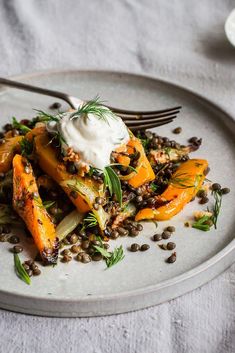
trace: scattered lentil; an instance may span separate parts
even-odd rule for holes
[[[166,228],[166,232],[167,231],[171,233],[175,232],[175,227],[173,226],[169,226]]]
[[[69,238],[69,240],[70,244],[74,244],[77,243],[78,239],[78,237],[74,232]]]
[[[39,268],[35,268],[37,269],[33,270],[33,275],[36,276],[40,275],[41,274],[41,270]]]
[[[176,253],[175,252],[169,257],[168,257],[166,261],[169,263],[174,263],[176,260]]]
[[[221,193],[224,195],[230,193],[230,189],[227,187],[221,189]]]
[[[94,261],[98,261],[102,260],[103,257],[102,256],[100,253],[94,253],[92,256],[92,260]]]
[[[81,262],[86,263],[92,262],[91,261],[91,256],[90,258],[89,254],[83,253],[82,257]]]
[[[218,183],[213,183],[211,187],[213,191],[217,191],[221,190],[221,185]]]
[[[130,249],[131,252],[136,252],[140,250],[140,245],[136,243],[132,243],[134,244],[131,244]]]
[[[152,238],[153,241],[158,241],[162,240],[162,235],[160,234],[154,234]]]
[[[72,256],[66,255],[64,255],[61,259],[62,262],[67,263],[71,261],[72,260]]]
[[[139,232],[143,230],[143,228],[142,224],[138,223],[136,227]]]
[[[147,244],[143,244],[142,246],[141,244],[140,251],[145,251],[149,249],[151,247]]]
[[[174,129],[173,132],[175,134],[180,134],[182,132],[182,128],[180,127],[178,127]]]
[[[206,197],[207,196],[207,192],[205,190],[201,189],[197,192],[196,196],[200,198]]]
[[[162,238],[165,239],[169,239],[171,236],[171,232],[165,230],[165,231],[162,232]]]
[[[81,244],[82,249],[85,250],[89,248],[90,244],[89,240],[83,240]]]
[[[176,246],[177,245],[173,242],[168,242],[166,246],[167,246],[167,250],[173,250]]]
[[[8,240],[9,243],[14,244],[18,244],[20,241],[19,237],[14,235],[12,235]]]
[[[70,249],[72,253],[76,253],[74,254],[79,253],[80,249],[81,249],[80,246],[77,245],[73,245]]]
[[[199,202],[201,204],[205,204],[209,202],[209,198],[206,196],[205,196],[201,198]]]
[[[12,249],[13,252],[15,253],[19,253],[23,251],[23,247],[19,245],[15,245]]]

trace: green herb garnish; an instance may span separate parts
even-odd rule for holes
[[[202,217],[192,224],[192,227],[203,231],[209,231],[210,229],[210,225],[205,223],[207,222],[212,219],[211,218],[211,217],[206,215]]]
[[[118,263],[119,262],[124,259],[125,255],[124,254],[122,245],[119,247],[114,249],[114,250],[111,254],[111,256],[106,259],[106,264],[108,268],[109,268]]]
[[[221,209],[222,201],[222,194],[220,190],[214,190],[213,189],[212,194],[215,200],[215,204],[214,204],[212,220],[214,225],[215,229],[217,228],[217,223],[219,214]]]
[[[95,227],[98,223],[98,221],[95,215],[91,212],[84,218],[83,223],[84,228],[90,228]]]
[[[55,205],[56,202],[54,201],[45,201],[44,200],[43,205],[46,210]]]
[[[103,174],[104,172],[104,188],[108,187],[111,197],[114,193],[115,194],[120,205],[121,207],[122,203],[122,193],[121,184],[120,180],[118,176],[115,172],[110,166],[106,166],[104,169]]]
[[[28,274],[25,269],[22,265],[19,257],[18,254],[15,253],[14,255],[14,259],[15,271],[18,277],[27,284],[30,285],[31,281],[31,280]]]
[[[14,128],[21,131],[22,133],[26,133],[30,131],[32,130],[27,126],[23,124],[20,123],[20,121],[19,123],[15,117],[12,117],[12,124],[13,128]]]
[[[109,252],[103,247],[95,245],[92,246],[98,251],[96,252],[99,252],[104,258],[108,258],[111,257],[111,253]]]
[[[32,155],[33,150],[34,146],[32,141],[30,141],[24,137],[19,143],[20,145],[21,153],[23,156],[28,157]]]
[[[41,110],[34,109],[38,114],[38,115],[35,120],[36,121],[45,122],[49,122],[53,121],[55,122],[59,122],[61,118],[60,114],[54,115],[49,114]]]
[[[115,248],[113,252],[109,252],[105,249],[104,248],[102,243],[102,246],[95,246],[94,244],[94,248],[104,257],[106,262],[107,268],[109,268],[116,264],[122,260],[123,260],[125,256],[124,254],[122,244],[120,247],[116,248]]]
[[[118,119],[117,118],[117,117],[111,110],[104,106],[102,100],[101,102],[98,96],[94,98],[94,99],[87,102],[79,107],[77,111],[72,114],[70,118],[71,119],[79,118],[82,114],[93,114],[104,121],[108,124],[108,118]]]
[[[159,186],[154,183],[151,183],[150,186],[150,188],[152,192],[156,192],[159,187]]]

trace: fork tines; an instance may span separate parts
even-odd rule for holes
[[[115,113],[122,117],[122,118],[128,127],[133,130],[142,129],[147,129],[163,125],[172,122],[176,117],[179,112],[180,112],[181,106],[177,106],[177,107],[170,108],[162,110],[152,111],[142,111],[144,112],[136,111],[127,111],[119,109],[115,109]]]

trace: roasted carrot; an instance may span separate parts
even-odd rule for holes
[[[8,172],[11,168],[14,155],[20,147],[18,143],[22,140],[23,136],[15,136],[17,137],[13,137],[4,139],[6,141],[0,145],[0,172],[4,173]]]
[[[105,226],[108,216],[101,206],[98,210],[93,209],[93,205],[96,197],[103,195],[103,190],[101,186],[96,182],[90,178],[82,177],[68,173],[64,164],[58,161],[56,154],[54,150],[50,145],[50,141],[47,135],[42,134],[35,137],[36,156],[37,155],[39,164],[43,171],[49,175],[53,179],[61,186],[79,211],[84,213],[92,210],[96,216],[99,223],[101,230],[105,229]]]
[[[167,204],[156,209],[148,208],[143,209],[138,212],[135,218],[137,222],[138,221],[146,219],[154,219],[159,221],[168,220],[180,212],[187,203],[194,197],[201,186],[205,178],[204,172],[208,166],[208,162],[206,160],[196,159],[191,159],[186,162],[182,163],[173,175],[171,180],[167,188],[161,195],[161,200]]]
[[[135,152],[139,152],[140,154],[137,167],[135,168],[136,170],[131,173],[126,179],[132,187],[137,188],[146,183],[151,181],[155,179],[155,176],[152,168],[145,154],[145,152],[140,140],[133,136],[127,144],[127,153],[131,154]],[[117,156],[117,162],[123,165],[127,167],[130,163],[130,159],[129,157],[124,155],[124,157],[120,152]]]
[[[33,237],[36,245],[41,255],[42,259],[45,264],[51,264],[56,263],[58,254],[58,242],[56,236],[54,224],[43,205],[42,201],[39,195],[36,182],[31,165],[25,158],[17,154],[13,160],[13,206],[16,211],[23,220]]]

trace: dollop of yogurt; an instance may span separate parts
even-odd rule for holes
[[[85,163],[95,168],[103,170],[105,166],[110,164],[111,153],[121,145],[127,143],[130,139],[128,130],[121,118],[115,115],[107,108],[107,113],[105,112],[102,117],[93,113],[84,114],[64,113],[61,117],[60,121],[57,124],[57,128],[63,138],[62,149],[66,152],[69,147],[73,149],[74,152],[78,153],[80,158],[79,163]]]

